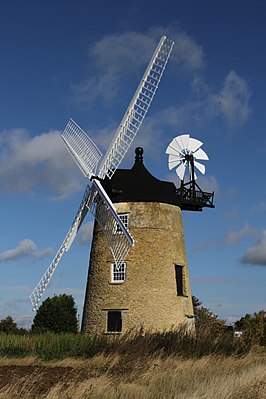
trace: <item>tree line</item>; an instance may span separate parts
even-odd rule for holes
[[[78,333],[79,329],[77,312],[77,308],[74,299],[71,295],[62,294],[57,296],[49,297],[43,302],[37,311],[32,324],[30,331],[23,328],[19,328],[11,316],[8,316],[4,319],[0,320],[0,333],[22,335],[31,333],[38,334],[47,332],[60,333]],[[249,336],[252,342],[262,345],[266,345],[266,311],[261,310],[252,314],[247,314],[235,322],[232,329],[240,331]],[[226,332],[230,329],[224,320],[222,320],[209,309],[203,306],[201,301],[197,297],[193,296],[192,298],[194,311],[196,331],[202,329],[207,329],[214,334]]]

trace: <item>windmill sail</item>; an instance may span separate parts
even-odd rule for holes
[[[64,252],[69,250],[72,243],[82,222],[88,211],[87,204],[91,196],[91,189],[89,185],[87,187],[78,211],[74,220],[63,242],[50,265],[37,285],[30,296],[30,298],[32,305],[34,311],[37,305],[41,298],[43,293],[45,290],[52,276],[64,253]]]
[[[118,128],[107,152],[100,166],[99,177],[103,178],[107,175],[110,179],[120,164],[138,131],[144,119],[153,99],[158,87],[172,49],[174,42],[165,36],[163,36],[160,41],[154,53],[142,79]]]
[[[102,155],[100,151],[95,144],[79,126],[71,119],[70,119],[66,126],[62,135],[61,136],[67,148],[85,176],[91,178],[92,175],[95,174],[97,165]]]
[[[133,245],[134,241],[132,237],[119,217],[113,205],[101,184],[96,178],[93,182],[92,189],[95,193],[94,200],[87,204],[88,208],[95,217],[97,221],[102,229],[108,243],[114,259],[114,262],[117,263],[124,261],[130,249]],[[116,234],[117,228],[118,225],[119,227],[120,234]]]

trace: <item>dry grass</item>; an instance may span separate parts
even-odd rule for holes
[[[58,399],[197,399],[266,399],[266,352],[261,351],[256,353],[250,353],[244,357],[206,356],[194,359],[186,359],[176,356],[164,356],[156,355],[147,357],[112,354],[108,355],[100,354],[88,360],[68,359],[49,363],[29,358],[18,360],[2,359],[0,363],[1,378],[0,399]],[[3,386],[3,379],[5,370],[10,374],[5,376],[7,384]]]
[[[197,335],[189,335],[183,329],[161,333],[142,333],[133,331],[122,337],[113,339],[97,336],[93,337],[80,335],[56,335],[52,334],[20,336],[0,335],[0,399],[152,399],[266,399],[266,355],[265,348],[259,348],[256,353],[249,339],[234,339],[232,335],[225,332],[214,334],[207,330],[198,331]]]

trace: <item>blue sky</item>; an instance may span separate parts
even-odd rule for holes
[[[101,149],[105,151],[127,107],[161,35],[166,34],[176,42],[159,89],[138,136],[121,167],[132,167],[135,146],[143,145],[145,166],[158,178],[179,183],[174,172],[168,170],[165,149],[174,137],[186,132],[204,143],[203,148],[211,158],[206,164],[206,174],[197,180],[203,189],[215,191],[215,209],[205,209],[202,213],[182,212],[192,291],[204,304],[221,317],[231,322],[245,314],[265,309],[266,251],[266,191],[264,182],[266,151],[266,119],[265,115],[266,69],[265,35],[266,4],[264,0],[184,1],[165,0],[159,4],[153,1],[59,1],[20,1],[10,0],[1,2],[0,25],[0,45],[1,63],[0,86],[0,181],[1,198],[0,261],[0,320],[10,314],[22,326],[30,326],[33,315],[28,297],[48,266],[73,220],[87,183],[65,148],[60,136],[70,116],[91,136]],[[88,217],[70,251],[62,259],[44,296],[62,293],[73,294],[81,316],[82,311],[91,235],[92,218]]]

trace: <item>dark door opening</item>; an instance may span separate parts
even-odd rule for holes
[[[107,331],[110,332],[121,332],[122,330],[122,312],[120,311],[108,311],[107,318]]]

